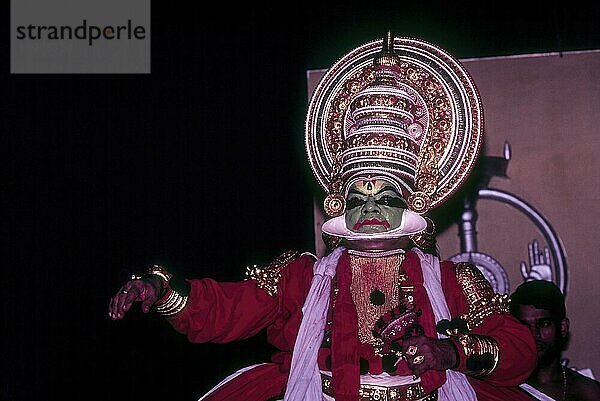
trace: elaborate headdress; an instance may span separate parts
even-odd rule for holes
[[[345,209],[345,197],[350,186],[359,179],[387,179],[406,197],[410,211],[422,214],[442,204],[463,184],[474,165],[482,144],[483,134],[483,111],[478,92],[470,76],[460,62],[443,50],[422,40],[405,37],[393,37],[389,32],[386,38],[367,43],[351,51],[336,62],[325,74],[316,88],[309,106],[305,129],[305,144],[311,167],[319,183],[327,193],[324,208],[330,218],[342,215]]]

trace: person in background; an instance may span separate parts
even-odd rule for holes
[[[577,372],[561,364],[561,356],[568,342],[569,336],[569,320],[566,315],[565,299],[560,289],[553,282],[542,280],[530,280],[520,285],[510,297],[510,310],[513,315],[529,328],[536,342],[538,354],[538,366],[521,387],[540,400],[554,400],[558,401],[575,400],[600,400],[600,383]]]

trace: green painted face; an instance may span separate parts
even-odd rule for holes
[[[385,180],[371,180],[373,181],[362,180],[353,184],[349,190],[346,202],[345,222],[347,228],[353,231],[363,233],[379,233],[389,231],[399,227],[402,221],[403,212],[406,208],[406,202],[402,196],[397,191],[392,184]]]

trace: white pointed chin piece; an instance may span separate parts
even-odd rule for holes
[[[404,210],[400,226],[392,230],[376,233],[362,233],[353,231],[347,228],[344,215],[339,216],[326,221],[322,227],[322,232],[329,235],[343,238],[349,240],[359,240],[361,241],[393,239],[416,234],[426,229],[427,223],[425,219],[420,215],[409,210]]]

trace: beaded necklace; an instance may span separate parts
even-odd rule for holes
[[[379,339],[374,338],[372,331],[374,323],[378,318],[398,304],[400,296],[400,284],[406,280],[406,275],[401,273],[401,264],[404,259],[404,254],[399,253],[385,257],[366,257],[355,255],[350,255],[350,265],[352,273],[351,294],[356,308],[359,327],[359,339],[361,343],[369,343],[377,347],[381,345]]]

